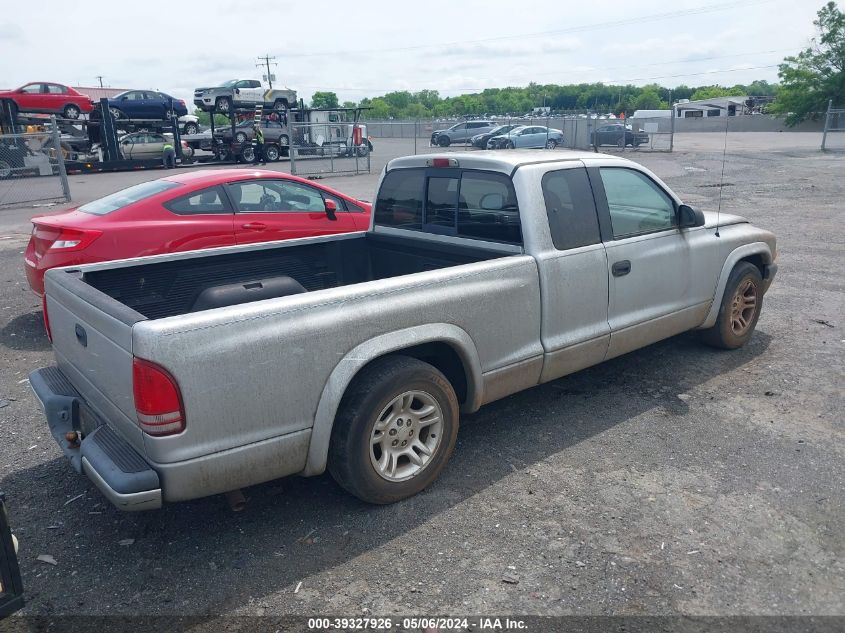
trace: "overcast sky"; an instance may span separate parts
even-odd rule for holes
[[[122,7],[112,16],[104,3],[99,10],[39,11],[37,20],[24,11],[0,14],[0,88],[13,88],[32,80],[53,81],[76,86],[97,86],[99,74],[107,87],[154,88],[190,101],[195,86],[212,86],[231,78],[261,78],[255,57],[268,53],[276,58],[277,83],[293,88],[307,101],[315,90],[335,91],[343,102],[396,90],[438,89],[443,97],[490,87],[523,86],[529,83],[659,83],[665,86],[748,83],[755,79],[777,80],[777,63],[806,45],[814,32],[812,22],[823,0],[698,0],[615,2],[524,2],[492,0],[406,2],[371,0],[365,3],[293,2],[234,3],[230,0],[174,1],[146,0],[142,13]]]

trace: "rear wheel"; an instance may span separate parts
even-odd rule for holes
[[[69,119],[78,119],[81,113],[80,108],[73,104],[69,104],[64,107],[63,112],[64,118]]]
[[[239,156],[239,160],[242,162],[246,162],[250,163],[255,161],[255,156],[256,156],[254,148],[252,146],[248,146],[243,148],[242,152]]]
[[[288,108],[288,104],[286,100],[282,99],[278,99],[274,102],[273,109],[278,112],[285,112]]]
[[[416,494],[432,483],[443,470],[454,448],[459,424],[458,401],[452,386],[441,372],[427,363],[406,356],[389,356],[374,361],[355,378],[344,397],[334,425],[329,454],[329,470],[337,482],[350,493],[367,502],[381,504],[392,503]]]
[[[625,146],[625,139],[623,138],[621,138],[617,140],[616,145],[619,148],[624,148]]]
[[[715,347],[726,349],[735,349],[744,345],[752,335],[761,311],[763,299],[763,287],[761,274],[757,267],[747,262],[740,262],[732,271],[726,285],[716,323],[712,328],[703,331],[701,335],[704,342]]]
[[[277,145],[273,144],[268,144],[265,146],[264,153],[265,159],[269,162],[274,162],[280,159],[281,153],[280,149]]]

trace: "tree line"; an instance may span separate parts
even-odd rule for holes
[[[341,104],[335,92],[318,92],[312,95],[311,107],[370,107],[365,117],[372,119],[406,119],[474,115],[522,115],[540,107],[547,107],[553,112],[589,111],[633,114],[635,110],[668,109],[671,102],[681,99],[693,100],[735,95],[774,96],[777,85],[764,81],[756,81],[749,85],[688,87],[684,85],[669,88],[655,84],[643,86],[588,83],[564,85],[531,83],[525,87],[490,88],[480,92],[442,98],[437,90],[405,91],[394,91],[378,97],[361,99],[358,103],[347,101]]]

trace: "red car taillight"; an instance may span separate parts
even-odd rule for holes
[[[36,252],[40,257],[49,251],[58,251],[67,252],[83,250],[102,234],[102,231],[90,229],[75,229],[51,226],[34,223],[34,227],[32,235]]]
[[[46,293],[42,297],[42,305],[43,321],[48,338],[52,343],[52,335],[50,327],[49,318],[47,308],[47,304]]]
[[[168,372],[154,363],[138,358],[133,358],[133,390],[135,407],[139,426],[144,433],[153,436],[167,436],[181,433],[185,428],[185,416],[178,384]]]

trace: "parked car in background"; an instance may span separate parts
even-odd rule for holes
[[[194,94],[194,104],[204,111],[216,111],[222,113],[228,113],[234,108],[241,108],[259,105],[272,108],[277,111],[285,111],[296,106],[297,98],[295,91],[286,89],[265,89],[259,80],[232,79],[216,87],[196,88]]]
[[[170,114],[171,108],[177,118],[188,114],[187,108],[184,101],[172,97],[166,93],[150,90],[129,90],[108,99],[109,110],[116,119],[144,119],[167,120],[171,118]]]
[[[517,126],[505,134],[492,137],[488,142],[488,149],[539,148],[553,149],[563,142],[563,134],[562,130],[541,126]]]
[[[471,137],[490,131],[498,125],[494,122],[489,120],[475,120],[473,121],[465,121],[457,123],[447,129],[434,131],[431,137],[430,144],[446,147],[453,143],[468,142]]]
[[[32,82],[12,91],[0,91],[0,98],[12,99],[18,112],[55,114],[68,119],[78,119],[80,115],[90,113],[94,106],[90,97],[62,84],[46,82]]]
[[[260,125],[265,137],[265,156],[268,160],[275,161],[282,155],[287,153],[290,142],[288,128],[280,122],[263,120]],[[255,140],[254,120],[245,120],[235,126],[234,137],[231,126],[221,126],[215,130],[214,135],[226,142],[246,143]]]
[[[25,253],[25,270],[30,287],[38,295],[43,294],[43,275],[48,268],[224,246],[366,230],[369,225],[370,205],[327,187],[290,175],[273,171],[222,169],[184,173],[142,183],[69,211],[32,218],[33,232]],[[332,220],[326,213],[328,200],[334,203],[337,220]]]
[[[125,159],[153,159],[162,157],[165,143],[173,144],[173,140],[172,135],[153,132],[142,131],[132,133],[121,137],[118,144],[120,151]],[[182,146],[183,152],[189,152],[191,156],[193,151],[184,140]]]
[[[188,135],[200,134],[200,129],[199,118],[195,115],[187,114],[179,117],[178,121],[180,125],[182,133]]]
[[[515,128],[520,126],[516,124],[510,124],[508,125],[501,125],[483,133],[477,134],[470,139],[470,143],[475,147],[482,149],[487,149],[487,144],[491,137],[506,134]]]
[[[593,137],[592,142],[596,147],[604,145],[614,145],[618,147],[630,146],[637,147],[642,144],[646,144],[650,141],[647,133],[633,131],[630,125],[619,123],[614,124],[604,125],[597,128],[593,133]]]

